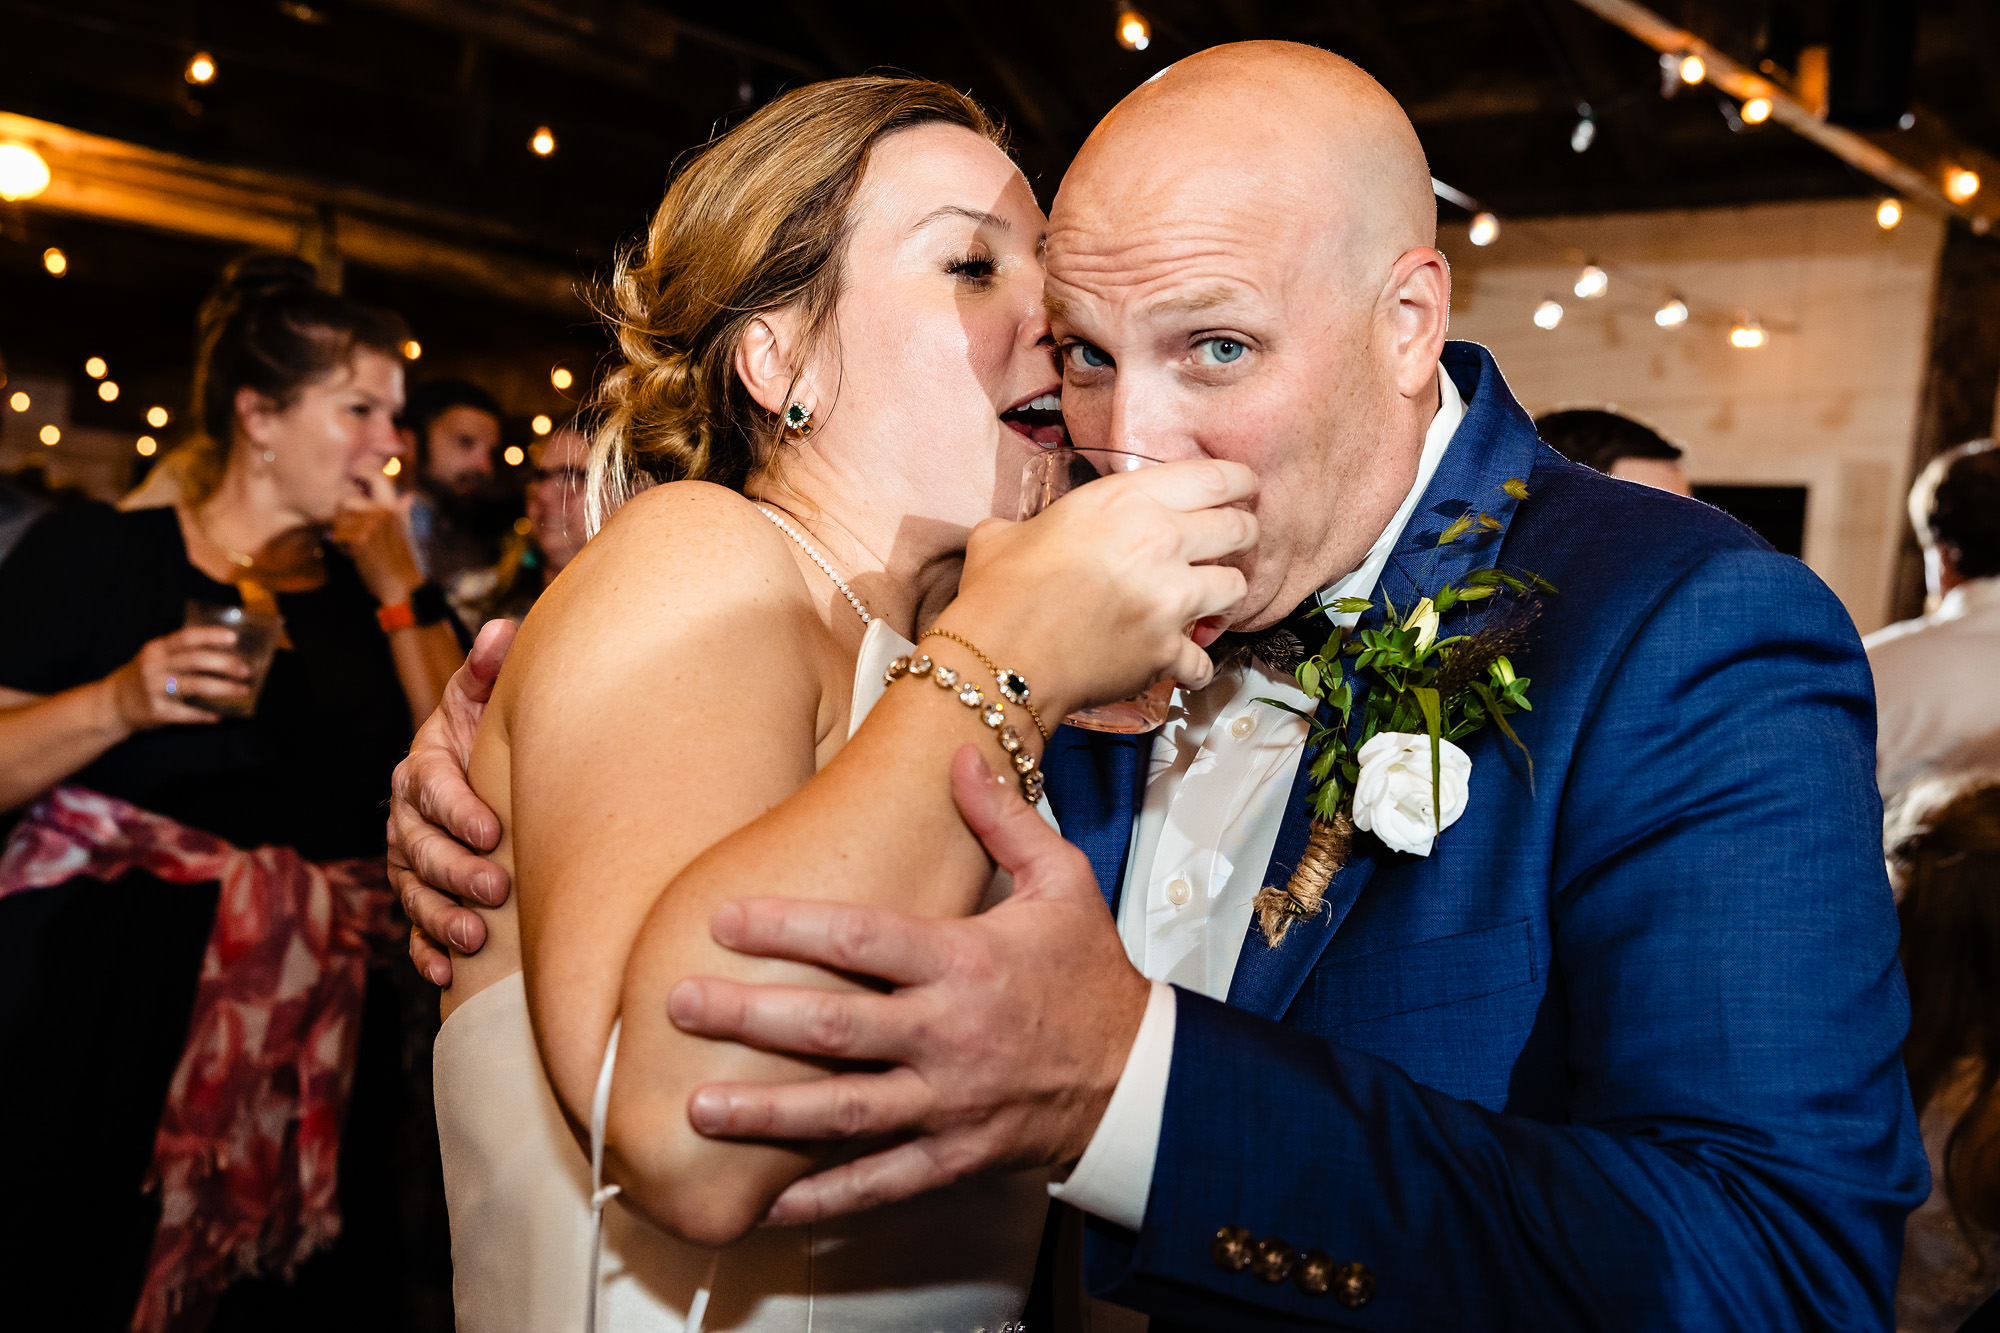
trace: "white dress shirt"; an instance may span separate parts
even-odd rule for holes
[[[2000,605],[2000,576],[1962,582],[1943,598],[1935,613],[1882,628],[1864,640],[1875,682],[1878,714],[1878,784],[1885,800],[1891,799],[1961,746],[2000,735]]]
[[[1119,927],[1131,960],[1154,983],[1144,1019],[1109,1105],[1086,1151],[1066,1181],[1049,1186],[1052,1197],[1132,1230],[1140,1229],[1148,1200],[1169,1078],[1175,1028],[1174,984],[1217,1000],[1226,998],[1283,819],[1307,735],[1305,720],[1253,700],[1261,696],[1307,708],[1310,702],[1289,674],[1273,675],[1255,660],[1236,664],[1198,692],[1177,692],[1168,720],[1156,738],[1120,894]],[[1440,406],[1427,432],[1411,489],[1357,569],[1319,592],[1322,604],[1343,597],[1372,598],[1382,572],[1464,416],[1464,403],[1449,375],[1439,367]],[[1333,623],[1352,626],[1358,615],[1331,615]]]

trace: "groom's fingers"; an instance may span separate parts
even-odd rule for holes
[[[724,902],[711,917],[711,933],[716,942],[738,953],[803,962],[905,985],[930,981],[945,971],[942,923],[872,906],[821,901],[754,897]]]
[[[691,1094],[688,1111],[690,1124],[700,1133],[714,1138],[792,1140],[865,1139],[905,1131],[918,1125],[934,1105],[933,1093],[919,1076],[905,1067],[878,1073],[839,1074],[810,1082],[783,1084],[709,1084]]]
[[[955,1171],[940,1151],[937,1139],[919,1139],[797,1180],[780,1194],[763,1220],[766,1226],[794,1226],[849,1214],[900,1201],[955,1182],[964,1172]]]
[[[889,997],[871,992],[843,992],[814,987],[745,984],[713,977],[692,977],[676,983],[668,997],[668,1016],[682,1030],[694,1035],[736,1041],[768,1050],[824,1058],[895,1061],[908,1055],[907,1019]]]
[[[1084,854],[1062,838],[1033,807],[1021,799],[1016,782],[998,780],[979,747],[967,743],[955,755],[950,769],[953,795],[962,817],[998,865],[1013,875],[1016,894],[1036,894],[1052,883],[1072,882],[1080,872],[1093,897],[1097,894],[1093,872]]]

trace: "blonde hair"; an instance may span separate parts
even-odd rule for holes
[[[1005,148],[1001,130],[971,98],[943,83],[907,77],[866,76],[817,83],[786,93],[702,149],[672,180],[643,240],[618,258],[605,306],[623,358],[602,385],[588,469],[586,530],[593,535],[617,506],[654,482],[699,478],[737,490],[782,437],[782,421],[753,400],[734,371],[735,350],[753,319],[787,308],[801,315],[802,356],[824,335],[844,285],[844,256],[851,229],[851,207],[875,142],[898,130],[930,122],[961,126]]]

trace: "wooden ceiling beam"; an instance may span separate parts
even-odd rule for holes
[[[343,261],[477,291],[522,305],[576,316],[583,311],[574,275],[518,253],[527,240],[503,225],[351,189],[331,188],[274,173],[216,165],[18,115],[0,112],[0,140],[26,142],[45,158],[52,176],[46,192],[18,206],[193,236],[222,243],[299,253],[333,273]]]
[[[1878,181],[1905,200],[1920,202],[1944,214],[1962,217],[1981,235],[1991,229],[1997,209],[1989,200],[2000,191],[2000,159],[1947,131],[1935,138],[1923,164],[1912,163],[1889,149],[1890,136],[1866,134],[1827,123],[1819,108],[1806,105],[1789,88],[1761,74],[1635,0],[1573,0],[1579,5],[1664,55],[1699,54],[1706,68],[1705,82],[1740,101],[1761,96],[1772,101],[1772,119]],[[1944,173],[1948,167],[1965,167],[1979,173],[1985,188],[1964,205],[1954,201],[1943,190]]]
[[[656,79],[659,66],[673,60],[683,42],[690,41],[812,80],[824,77],[824,71],[800,57],[691,22],[636,0],[590,0],[586,3],[558,4],[535,0],[361,0],[368,5],[429,26],[472,37],[578,73],[605,77],[640,88]]]

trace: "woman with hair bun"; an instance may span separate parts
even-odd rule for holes
[[[715,945],[707,923],[722,904],[752,893],[893,904],[916,915],[969,916],[1005,890],[952,800],[953,781],[1006,783],[1004,800],[1038,799],[1044,729],[1076,706],[1125,698],[1166,674],[1199,685],[1214,671],[1189,629],[1243,596],[1243,574],[1218,562],[1254,544],[1248,468],[1196,458],[1092,482],[1025,523],[987,523],[1016,513],[1024,463],[1063,436],[1040,262],[1046,219],[985,114],[959,91],[926,80],[874,77],[813,84],[776,99],[698,153],[673,180],[644,240],[618,268],[610,304],[621,347],[590,464],[593,537],[526,617],[471,753],[470,779],[504,835],[496,856],[518,884],[513,900],[448,927],[463,954],[419,956],[448,994],[433,1067],[452,1227],[456,1316],[464,1333],[591,1327],[623,1333],[1004,1329],[1019,1321],[1049,1202],[1042,1172],[975,1180],[850,1219],[759,1228],[779,1193],[826,1158],[814,1149],[704,1139],[688,1123],[689,1094],[711,1080],[789,1079],[838,1069],[686,1035],[668,1019],[668,991],[696,973],[847,989],[853,980],[815,967],[745,958]]]
[[[0,568],[0,811],[20,812],[0,859],[0,1062],[10,1086],[0,1105],[0,1284],[10,1327],[67,1329],[344,1328],[395,1325],[395,1196],[386,1179],[400,1073],[399,1013],[382,971],[398,940],[382,869],[382,804],[392,767],[460,659],[442,599],[417,573],[381,466],[397,449],[392,421],[402,398],[401,319],[315,288],[311,268],[286,256],[253,256],[232,267],[202,313],[195,409],[205,434],[179,478],[178,505],[124,512],[93,503],[45,515]]]

